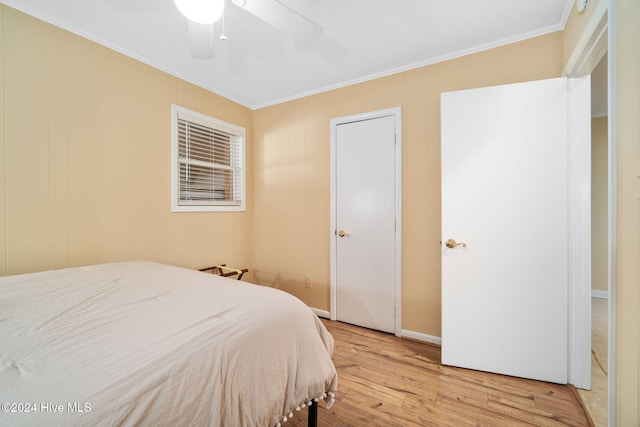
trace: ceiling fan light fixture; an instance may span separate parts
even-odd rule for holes
[[[224,0],[174,0],[177,8],[185,17],[191,21],[202,24],[211,24],[219,20],[223,13],[224,9]]]

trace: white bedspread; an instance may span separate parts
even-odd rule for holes
[[[284,292],[210,274],[146,262],[130,262],[76,268],[0,278],[0,425],[36,425],[273,426],[302,403],[337,388],[337,376],[331,357],[334,340],[313,312],[296,298]]]

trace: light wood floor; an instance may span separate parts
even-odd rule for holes
[[[318,426],[510,426],[589,426],[590,422],[575,391],[572,387],[510,377],[444,366],[440,364],[440,347],[396,337],[392,335],[322,319],[335,340],[334,362],[338,371],[339,383],[335,404],[329,410],[322,401],[318,411]],[[290,419],[284,426],[306,426],[306,412]]]

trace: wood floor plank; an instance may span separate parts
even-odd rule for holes
[[[521,407],[513,405],[513,402],[505,400],[489,400],[489,407],[491,410],[501,414],[506,415],[530,425],[557,427],[569,425],[570,418],[568,418],[541,410],[535,407]]]
[[[374,383],[369,380],[364,380],[363,378],[352,376],[345,372],[339,379],[349,384],[349,391],[348,396],[359,395],[365,396],[378,401],[384,401],[396,406],[401,406],[404,401],[406,395],[404,393],[391,389],[380,384],[378,382]]]
[[[419,427],[423,425],[422,421],[419,416],[415,413],[403,410],[401,406],[395,405],[382,400],[374,398],[364,394],[359,393],[352,389],[342,402],[348,403],[358,408],[359,412],[365,412],[379,418],[386,420],[389,425],[397,424],[414,427]]]
[[[327,408],[324,402],[319,403],[318,422],[320,427],[375,426],[393,427],[398,426],[456,427],[473,426],[509,427],[528,426],[554,427],[559,426],[589,426],[588,418],[577,397],[568,386],[547,383],[441,365],[440,347],[338,322],[322,320],[335,339],[334,362],[338,371],[339,387],[333,407]],[[286,426],[306,426],[306,410],[287,422]]]
[[[485,408],[480,408],[457,400],[446,398],[438,398],[438,414],[446,420],[455,419],[454,425],[457,423],[466,423],[470,422],[474,425],[479,426],[506,427],[513,427],[528,426],[533,425],[521,421],[506,414],[496,411],[490,411]]]
[[[347,380],[354,380],[363,383],[370,383],[370,378],[375,377],[379,386],[383,387],[395,396],[402,398],[411,394],[420,395],[424,394],[430,390],[436,390],[439,386],[435,384],[431,385],[417,377],[403,374],[400,369],[396,369],[396,373],[357,366],[350,366],[348,367],[342,367],[342,375]]]

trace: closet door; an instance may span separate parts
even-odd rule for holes
[[[335,180],[336,208],[335,270],[336,284],[336,314],[337,320],[382,331],[395,332],[396,289],[395,234],[395,205],[396,201],[395,182],[395,116],[381,117],[339,124],[336,130],[336,176]]]

